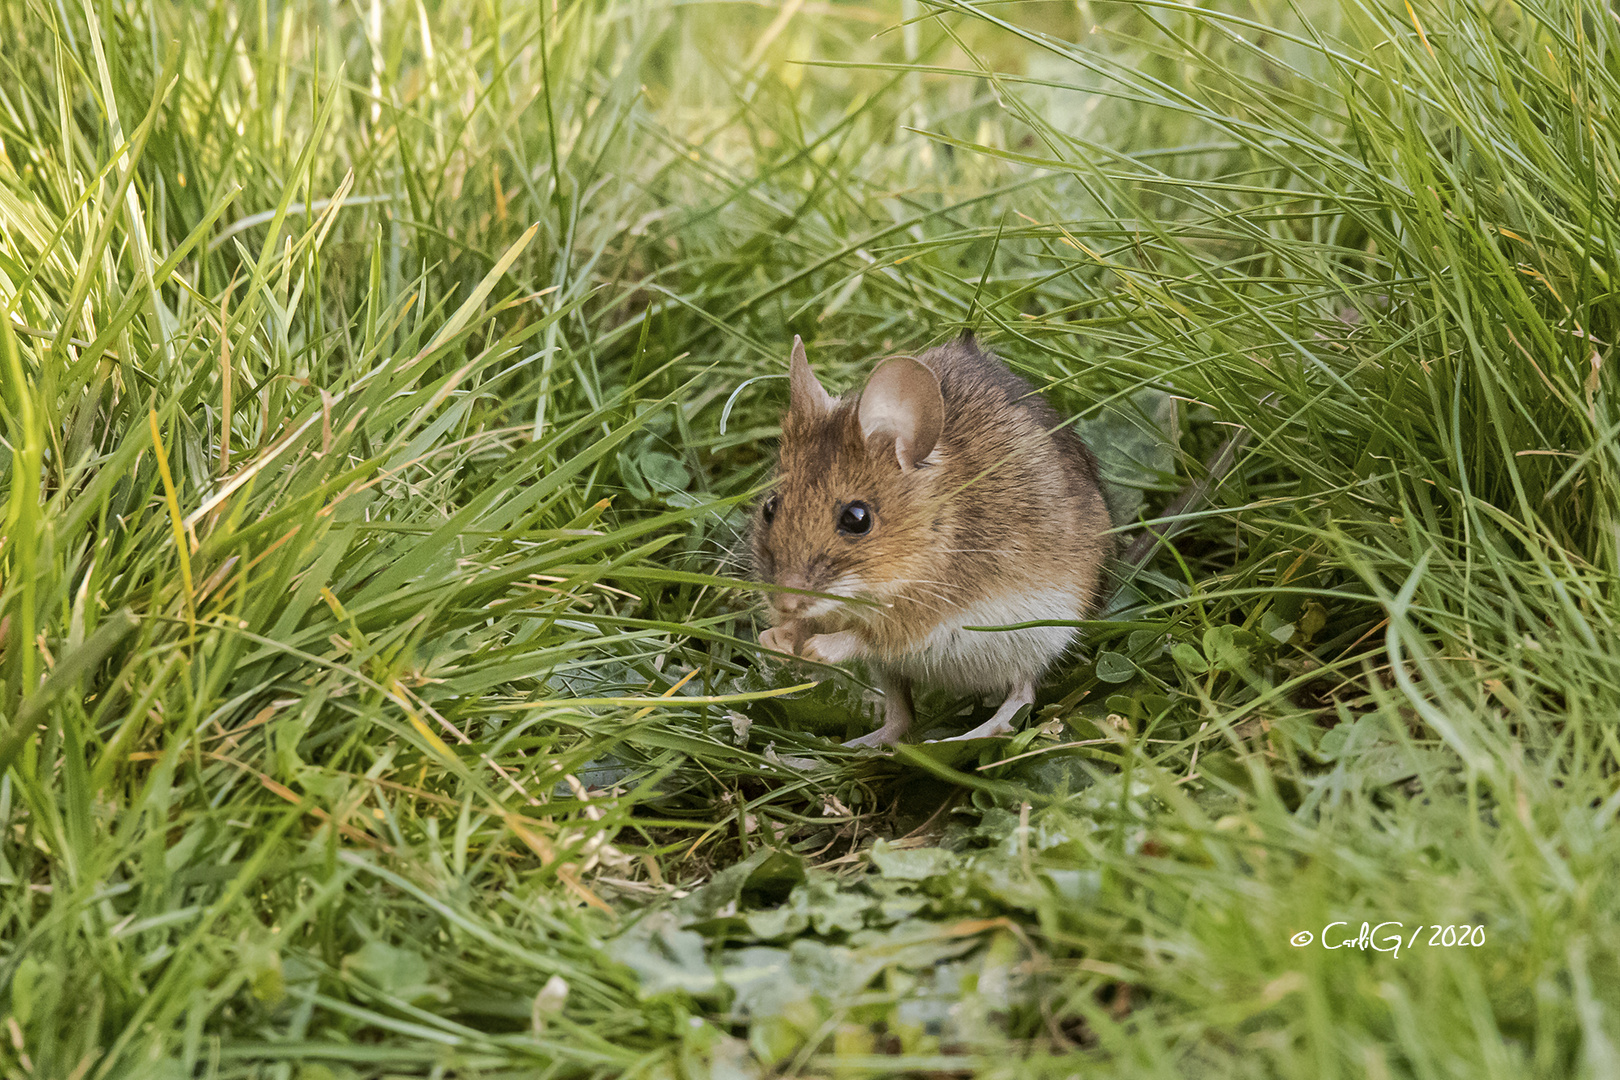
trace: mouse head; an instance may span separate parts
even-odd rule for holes
[[[790,406],[784,417],[776,484],[757,509],[751,540],[756,570],[763,580],[786,587],[880,601],[913,573],[908,567],[928,548],[934,515],[934,455],[943,428],[944,408],[938,379],[930,369],[912,357],[892,357],[879,364],[858,397],[831,398],[811,371],[801,340],[795,336],[790,362]],[[775,592],[768,597],[778,621],[824,618],[839,612],[846,621],[862,618],[862,608],[827,598]]]

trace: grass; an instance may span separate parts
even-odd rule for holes
[[[68,5],[0,3],[0,499],[0,1004],[6,1077],[754,1076],[777,1075],[1612,1077],[1620,1074],[1620,862],[1617,446],[1620,25],[1600,3],[1486,5],[1474,0],[1070,4],[712,5],[596,0],[559,4]],[[756,656],[757,599],[736,556],[749,502],[767,478],[787,341],[802,333],[831,387],[852,387],[877,356],[941,340],[972,327],[1042,387],[1104,457],[1122,530],[1133,535],[1242,428],[1238,465],[1087,630],[1088,650],[1053,676],[1026,731],[1003,746],[860,757],[833,744],[868,724],[859,676],[777,668]],[[923,710],[944,725],[984,706],[932,697]]]

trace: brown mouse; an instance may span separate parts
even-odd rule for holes
[[[790,406],[784,417],[775,489],[759,506],[750,538],[756,573],[764,581],[796,591],[769,594],[772,627],[759,640],[767,648],[823,662],[865,661],[887,700],[883,726],[850,745],[893,745],[912,724],[911,688],[915,681],[965,692],[1006,694],[994,717],[959,739],[1006,734],[1049,666],[1072,646],[1074,626],[1038,626],[1006,631],[974,631],[965,627],[1082,620],[1098,601],[1104,563],[1113,549],[1109,518],[1094,457],[1053,408],[999,359],[967,337],[915,357],[892,357],[879,363],[861,393],[833,399],[818,382],[796,336],[790,360]]]

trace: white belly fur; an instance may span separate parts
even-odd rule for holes
[[[963,629],[969,626],[993,627],[1043,620],[1074,620],[1080,617],[1081,604],[1076,594],[1056,588],[1008,594],[955,610],[907,655],[881,660],[883,666],[921,683],[965,691],[1001,691],[1024,681],[1037,680],[1048,665],[1066,650],[1078,631],[1072,626],[1048,626],[1006,631],[980,631]]]

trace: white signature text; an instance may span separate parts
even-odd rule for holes
[[[1401,922],[1388,921],[1374,925],[1363,921],[1358,935],[1350,930],[1348,921],[1335,921],[1324,926],[1319,935],[1307,930],[1298,931],[1289,940],[1294,947],[1305,947],[1319,940],[1323,948],[1334,950],[1347,948],[1388,953],[1397,960],[1403,948],[1409,950],[1418,944],[1427,930],[1429,934],[1423,945],[1442,947],[1479,947],[1485,944],[1485,929],[1483,925],[1420,925],[1408,936]]]

